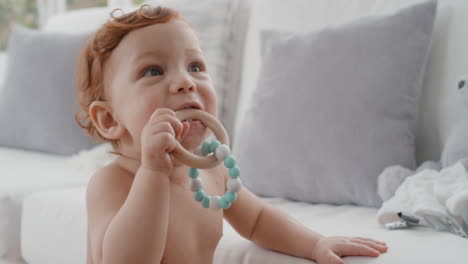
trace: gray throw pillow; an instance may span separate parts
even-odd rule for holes
[[[0,95],[0,121],[2,129],[0,131],[0,146],[25,149],[65,155],[73,154],[82,149],[90,148],[93,144],[74,120],[74,114],[78,108],[75,99],[73,83],[74,73],[78,54],[86,39],[91,33],[72,34],[60,33],[48,33],[27,29],[18,25],[14,25],[7,47],[8,57],[6,77],[3,91]]]
[[[292,34],[287,37],[277,33],[264,42],[267,50],[264,56],[256,90],[253,95],[252,103],[247,111],[236,136],[233,148],[242,172],[244,184],[256,194],[264,196],[278,196],[311,203],[353,204],[377,208],[382,202],[377,192],[377,178],[385,167],[397,164],[411,169],[415,169],[415,140],[419,97],[437,8],[437,1],[428,1],[408,7],[390,15],[362,18],[350,23],[305,34]]]

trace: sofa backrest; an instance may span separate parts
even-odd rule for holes
[[[464,118],[468,118],[466,109],[458,96],[456,86],[459,77],[468,73],[468,35],[465,28],[468,23],[468,0],[439,0],[438,10],[432,44],[427,67],[420,104],[420,123],[418,127],[417,144],[417,159],[420,163],[425,160],[439,160],[442,147],[454,126]],[[340,24],[364,16],[388,13],[404,6],[421,0],[316,0],[292,0],[288,1],[276,0],[253,0],[244,57],[244,63],[240,104],[238,111],[236,128],[241,129],[238,125],[242,118],[245,105],[249,103],[250,97],[255,86],[261,61],[260,52],[260,31],[274,29],[304,32],[320,29],[326,26]]]

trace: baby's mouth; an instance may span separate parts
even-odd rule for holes
[[[188,122],[190,126],[190,129],[195,128],[204,128],[206,127],[203,122],[202,123],[199,119],[193,118],[188,118],[184,120],[181,121],[184,122]],[[192,109],[196,111],[204,111],[201,109],[201,105],[195,102],[189,102],[191,103],[186,103],[179,108],[179,110],[183,110]]]
[[[196,119],[189,119],[181,121],[184,122],[188,122],[190,126],[190,130],[192,128],[202,127],[202,128],[206,127],[200,120]]]

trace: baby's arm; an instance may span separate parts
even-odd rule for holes
[[[92,252],[87,252],[93,260],[93,264],[110,263],[114,264],[123,263],[160,263],[164,251],[167,232],[169,211],[169,177],[158,173],[150,169],[140,167],[132,183],[132,178],[122,173],[122,169],[114,167],[106,167],[96,173],[88,185],[87,198],[89,247]]]
[[[309,229],[307,229],[301,224],[288,216],[284,213],[258,198],[243,186],[238,193],[237,201],[233,202],[231,207],[225,211],[224,215],[226,219],[241,236],[267,249],[307,259],[311,259],[312,255],[312,250],[319,239],[323,236]]]
[[[377,256],[382,252],[388,251],[385,243],[366,238],[356,237],[326,237],[308,228],[282,211],[257,198],[257,197],[243,186],[238,193],[238,197],[229,209],[225,210],[224,216],[239,234],[264,248],[299,257],[313,260],[320,264],[345,264],[339,257],[356,255],[365,256]],[[226,182],[229,178],[225,169],[220,171],[224,176]]]
[[[170,109],[158,108],[151,116],[143,129],[141,137],[142,155],[141,165],[133,178],[118,167],[106,167],[97,172],[89,184],[87,196],[88,216],[88,226],[92,255],[95,264],[108,263],[114,264],[125,263],[160,263],[163,256],[167,234],[168,224],[170,193],[170,177],[173,168],[173,164],[170,154],[177,145],[177,139],[181,140],[188,133],[189,127],[188,123],[183,124],[177,119],[174,111]]]

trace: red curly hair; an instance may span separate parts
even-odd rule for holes
[[[118,141],[107,139],[101,135],[92,122],[89,113],[89,107],[93,101],[103,100],[104,86],[105,84],[103,76],[104,70],[104,65],[113,51],[127,34],[135,30],[151,25],[161,23],[165,23],[173,19],[181,19],[185,22],[190,25],[178,12],[172,9],[164,7],[154,7],[147,5],[143,5],[138,10],[116,17],[114,16],[114,12],[123,10],[115,9],[109,14],[113,19],[102,25],[88,40],[79,55],[75,75],[75,84],[79,109],[75,115],[75,119],[80,127],[84,128],[91,137],[106,142],[111,142],[115,152],[118,146]]]

